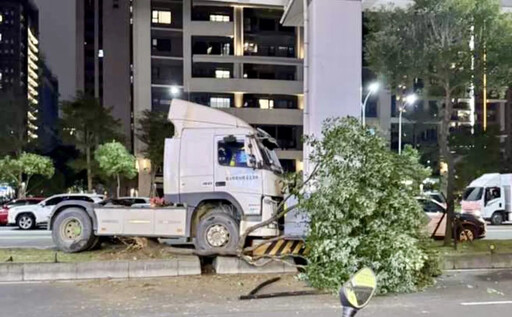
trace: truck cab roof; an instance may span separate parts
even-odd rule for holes
[[[222,111],[205,106],[178,99],[173,99],[170,108],[168,118],[174,125],[177,135],[181,134],[182,130],[188,128],[247,128],[254,132],[257,131],[244,121],[232,115]]]

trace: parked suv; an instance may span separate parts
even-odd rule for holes
[[[45,199],[43,198],[27,198],[23,199],[17,199],[7,202],[1,207],[0,212],[0,225],[6,225],[8,221],[8,215],[9,209],[16,207],[31,205],[37,204],[38,203]]]
[[[54,206],[64,201],[71,200],[79,200],[96,203],[103,200],[105,196],[93,194],[58,194],[60,195],[55,195],[48,198],[35,205],[14,207],[9,210],[8,217],[8,224],[13,225],[17,225],[20,229],[27,230],[32,229],[39,225],[46,224]]]

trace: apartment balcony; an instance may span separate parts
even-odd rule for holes
[[[262,94],[297,95],[303,93],[303,85],[302,81],[284,80],[256,79],[230,78],[232,79],[202,78],[191,78],[189,83],[188,90],[191,92],[205,92],[230,93],[241,92],[239,93]]]
[[[233,22],[222,22],[200,21],[192,21],[190,25],[190,32],[192,36],[226,36],[226,37],[234,35],[234,26]]]
[[[270,56],[245,56],[223,55],[210,55],[194,54],[193,57],[193,62],[222,63],[256,64],[272,65],[295,66],[303,66],[303,60],[295,58],[282,57]]]
[[[227,109],[220,109],[239,118],[252,125],[282,125],[301,126],[303,123],[303,111],[299,109],[271,109],[249,108],[225,108]]]

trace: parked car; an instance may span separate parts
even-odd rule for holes
[[[418,200],[422,206],[426,214],[429,218],[429,222],[427,226],[427,231],[429,235],[435,238],[444,238],[446,229],[446,208],[436,200],[429,197],[420,197]],[[483,218],[472,214],[457,214],[456,216],[462,227],[457,226],[456,231],[457,236],[460,241],[479,239],[485,237],[486,233],[486,224]]]
[[[32,205],[36,204],[45,199],[43,198],[26,198],[24,199],[17,199],[7,202],[1,207],[0,212],[0,225],[6,225],[8,222],[8,217],[9,209],[16,207]]]
[[[39,225],[46,224],[54,206],[66,200],[79,200],[96,203],[101,201],[104,199],[104,195],[90,194],[58,194],[50,197],[36,204],[27,206],[19,206],[10,209],[8,215],[8,224],[17,226],[21,229],[26,230],[32,229]]]
[[[427,191],[423,193],[425,194],[423,195],[429,197],[437,202],[442,205],[445,210],[447,207],[447,202],[445,197],[443,193],[436,191]]]

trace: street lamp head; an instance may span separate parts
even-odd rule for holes
[[[180,92],[180,91],[179,87],[175,86],[171,86],[170,91],[170,92],[173,96],[177,96]]]
[[[371,93],[375,93],[379,90],[380,86],[380,83],[378,82],[375,82],[371,83],[368,87],[369,92]]]
[[[418,96],[415,94],[410,94],[405,97],[405,100],[406,104],[413,104],[418,100]]]

